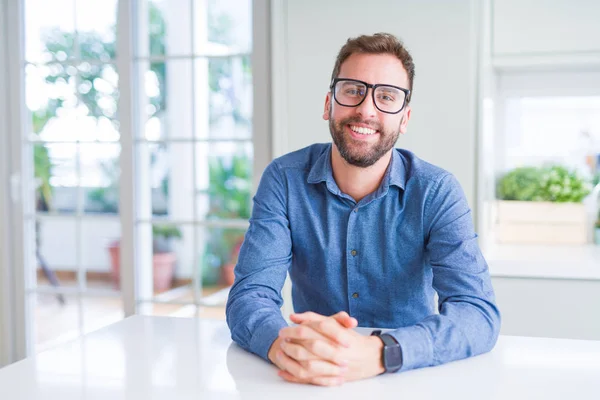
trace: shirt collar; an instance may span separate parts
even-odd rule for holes
[[[339,193],[339,189],[333,177],[333,173],[331,163],[331,155],[332,147],[330,143],[316,161],[310,170],[307,180],[308,183],[313,184],[325,181],[330,188],[335,188]],[[392,158],[384,177],[381,189],[387,190],[390,185],[396,186],[404,190],[406,181],[406,170],[403,158],[398,150],[394,149],[392,152]]]

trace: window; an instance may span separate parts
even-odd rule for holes
[[[24,154],[31,155],[31,165],[25,165],[24,176],[29,168],[35,185],[35,205],[23,214],[23,225],[35,249],[35,255],[25,263],[26,294],[36,309],[27,322],[36,326],[36,351],[124,317],[124,298],[132,298],[132,286],[119,281],[121,269],[133,270],[134,265],[121,265],[121,232],[135,232],[135,287],[142,287],[133,300],[149,313],[186,316],[203,313],[224,318],[223,302],[249,218],[254,160],[252,57],[252,2],[248,0],[144,0],[136,2],[131,15],[122,16],[118,28],[118,10],[128,9],[120,0],[62,0],[58,1],[24,0],[24,83],[27,120],[22,122],[22,142]],[[136,128],[131,137],[123,138],[121,93],[134,93],[132,117]],[[119,207],[121,196],[136,197],[135,215],[124,216]],[[136,31],[134,48],[123,46],[117,33],[124,28]],[[132,150],[136,168],[120,171],[123,152]],[[122,194],[122,172],[134,173],[135,187]],[[135,71],[131,80],[119,75],[122,59]],[[132,139],[133,148],[122,145]]]
[[[532,71],[525,72],[498,72],[495,96],[484,103],[484,125],[482,168],[484,172],[484,195],[489,201],[484,206],[483,228],[488,241],[522,245],[527,244],[557,245],[564,244],[586,244],[591,242],[596,213],[595,199],[588,195],[600,175],[600,73],[592,70],[580,71]],[[508,210],[505,204],[495,203],[494,199],[517,200],[535,200],[524,206],[541,207],[539,200],[551,201],[558,207],[560,201],[582,203],[561,214],[565,207],[540,213],[539,220],[535,220],[536,210]],[[521,213],[518,218],[513,212]],[[554,216],[561,221],[554,221]]]

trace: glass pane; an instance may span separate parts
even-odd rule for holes
[[[166,216],[172,219],[190,221],[194,218],[193,202],[194,198],[193,173],[193,143],[149,143],[140,145],[140,153],[144,155],[143,172],[139,175],[145,178],[140,180],[141,195],[149,197],[153,216]]]
[[[250,56],[207,60],[203,59],[196,60],[194,68],[196,87],[196,109],[195,115],[208,115],[209,125],[203,132],[202,126],[203,120],[199,117],[198,122],[197,136],[223,139],[232,138],[250,138],[252,134],[252,116],[253,108],[252,75]],[[205,93],[207,87],[209,88],[208,97]]]
[[[64,61],[75,56],[75,0],[26,0],[24,8],[25,22],[25,57],[27,61],[37,63],[55,61]]]
[[[105,140],[118,141],[119,137],[117,117],[118,91],[118,76],[115,64],[91,64],[84,61],[78,65],[77,93],[79,101],[79,107],[85,112],[81,122],[83,130],[81,140]]]
[[[192,225],[178,225],[166,221],[162,223],[153,223],[152,228],[152,266],[144,265],[142,273],[152,273],[153,279],[153,291],[157,298],[166,301],[179,297],[186,293],[191,283],[193,267],[195,263],[194,248],[194,230]],[[172,291],[177,288],[182,289]]]
[[[33,133],[46,140],[65,140],[73,131],[74,120],[79,116],[85,115],[85,110],[78,108],[77,89],[77,69],[72,66],[65,66],[55,63],[41,66],[26,65],[25,78],[26,101],[28,108],[31,112],[31,125]],[[62,133],[63,128],[67,131]]]
[[[37,194],[37,209],[40,211],[51,211],[65,213],[74,213],[77,209],[77,201],[79,178],[77,174],[76,162],[78,149],[78,145],[74,143],[36,143],[34,146],[34,168],[36,180]]]
[[[76,15],[77,43],[78,58],[83,60],[88,59],[99,60],[105,62],[115,59],[117,11],[117,0],[76,0]]]
[[[119,290],[119,284],[120,265],[119,252],[119,246],[121,235],[121,226],[118,214],[106,215],[96,217],[91,217],[85,218],[81,221],[80,236],[79,242],[81,247],[81,258],[82,266],[86,272],[86,284],[88,288],[112,290]]]
[[[75,217],[66,217],[58,217],[38,219],[35,228],[37,248],[36,255],[36,269],[37,283],[39,286],[68,287],[77,287],[78,256],[77,252],[80,228]],[[58,296],[52,296],[60,300]]]
[[[91,212],[112,215],[118,213],[119,197],[119,189],[120,167],[119,163],[120,145],[115,143],[96,143],[92,144],[79,144],[80,156],[80,166],[81,170],[80,177],[83,208],[87,212]]]
[[[248,219],[250,215],[252,182],[253,155],[251,142],[213,142],[209,143],[196,143],[196,182],[197,194],[196,199],[197,213],[198,219]]]
[[[143,130],[144,140],[163,140],[169,138],[192,139],[194,130],[194,119],[197,124],[207,117],[202,115],[193,115],[193,107],[195,95],[194,88],[190,83],[192,79],[192,60],[176,60],[165,62],[140,62],[139,65],[144,78],[143,84],[145,92],[140,100],[140,108],[145,126]]]
[[[219,291],[232,285],[234,277],[234,268],[237,263],[240,248],[243,242],[246,229],[242,228],[231,228],[197,227],[197,234],[199,258],[201,260],[200,269],[202,281],[202,297],[214,296],[216,305],[224,306],[227,298],[220,295]]]
[[[26,70],[26,103],[31,113],[32,133],[40,139],[48,141],[90,141],[95,140],[118,141],[119,137],[116,116],[118,96],[118,78],[115,66],[111,64],[97,65],[83,62],[76,67],[53,64],[39,66],[27,65]]]
[[[76,144],[61,144],[36,143],[32,144],[34,167],[34,175],[36,191],[35,205],[38,212],[57,211],[65,213],[74,213],[76,200],[74,197],[75,192],[64,188],[62,184],[72,179],[72,174],[73,166],[69,164],[76,150]],[[69,155],[66,162],[61,158],[55,156],[65,152]]]
[[[589,96],[583,97],[524,97],[508,99],[506,107],[505,130],[505,146],[506,157],[505,166],[509,169],[525,165],[531,165],[538,166],[551,163],[563,164],[578,169],[587,174],[593,174],[596,168],[595,159],[600,152],[600,97]]]
[[[252,0],[194,0],[197,9],[197,14],[202,13],[207,16],[207,24],[196,24],[194,28],[198,39],[195,43],[195,54],[219,55],[245,52],[249,52],[252,47]],[[201,14],[196,16],[201,19]],[[207,7],[206,11],[201,7]],[[203,41],[200,39],[207,38]]]
[[[143,0],[139,2],[143,18],[147,22],[147,26],[141,26],[146,29],[141,32],[142,38],[138,44],[139,47],[138,52],[139,57],[175,55],[191,55],[192,47],[192,9],[190,0]],[[194,24],[200,24],[202,19],[197,20],[199,21],[194,20]]]

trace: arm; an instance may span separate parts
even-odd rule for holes
[[[269,349],[278,335],[280,329],[287,325],[279,310],[283,302],[281,292],[291,261],[291,239],[286,209],[286,188],[280,172],[274,161],[265,170],[254,199],[254,203],[250,225],[245,237],[235,269],[236,280],[230,290],[226,308],[227,322],[232,334],[232,339],[242,347],[268,360],[267,356]]]
[[[398,329],[390,333],[401,345],[403,357],[403,366],[401,371],[440,364],[480,354],[491,350],[496,342],[500,327],[500,315],[496,306],[487,264],[477,244],[477,236],[473,229],[471,212],[459,183],[452,175],[445,175],[438,183],[436,188],[429,194],[425,204],[425,230],[428,234],[426,245],[426,254],[433,269],[433,286],[439,296],[439,315],[431,315],[416,325]]]

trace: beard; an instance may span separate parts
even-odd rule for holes
[[[393,148],[400,134],[399,128],[395,131],[384,131],[380,123],[370,123],[362,120],[358,117],[349,117],[338,122],[333,119],[330,110],[329,117],[329,125],[330,131],[333,141],[343,158],[350,164],[358,167],[365,168],[372,166],[374,164],[389,151]],[[344,132],[345,126],[352,123],[366,123],[370,128],[379,131],[379,139],[376,143],[372,144],[365,141],[359,141],[355,140]],[[401,125],[404,118],[404,115],[400,122],[399,126]]]

